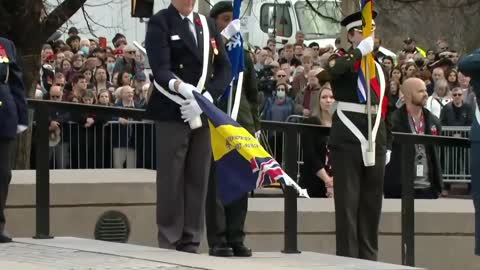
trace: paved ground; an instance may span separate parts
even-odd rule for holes
[[[50,240],[37,240],[26,238],[17,238],[15,243],[0,244],[0,269],[17,270],[121,270],[148,270],[152,269],[179,270],[194,270],[198,269],[213,270],[254,270],[258,269],[265,270],[305,270],[309,269],[324,270],[392,270],[415,269],[396,265],[364,261],[309,252],[305,252],[301,254],[289,255],[278,253],[255,253],[254,257],[246,259],[226,259],[185,253],[142,246],[130,245],[67,237],[60,237]]]
[[[10,261],[10,264],[16,263],[27,263],[35,266],[44,267],[47,269],[88,269],[95,270],[120,269],[125,270],[129,269],[142,270],[158,270],[162,269],[169,270],[190,270],[199,268],[193,268],[151,261],[99,253],[82,251],[77,249],[70,249],[54,247],[48,247],[41,245],[22,243],[11,243],[13,244],[0,245],[0,261],[3,269],[12,269],[10,268],[3,268],[3,260]]]

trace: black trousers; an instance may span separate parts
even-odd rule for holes
[[[3,227],[6,221],[4,210],[5,210],[8,193],[8,190],[12,175],[11,173],[12,165],[13,167],[12,155],[14,144],[14,139],[6,139],[0,138],[0,228],[4,228]]]
[[[334,192],[336,227],[336,241],[337,255],[342,256],[372,260],[377,260],[378,246],[378,234],[382,203],[384,171],[385,167],[385,147],[377,145],[375,166],[369,167],[364,167],[360,145],[350,145],[338,147],[332,147],[332,165],[334,181]]]
[[[245,237],[244,226],[248,208],[248,193],[228,205],[224,205],[219,195],[218,186],[218,180],[216,176],[214,162],[212,161],[206,201],[206,215],[207,237],[209,247],[223,243],[232,244],[238,244],[243,243]]]

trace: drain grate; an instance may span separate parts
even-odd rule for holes
[[[113,242],[126,243],[128,240],[130,233],[130,225],[127,217],[123,213],[116,211],[108,211],[103,214],[99,219],[96,224],[95,229],[95,239],[100,240]]]

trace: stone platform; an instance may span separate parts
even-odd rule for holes
[[[384,263],[380,263],[309,252],[298,254],[285,254],[269,252],[254,253],[253,258],[222,258],[212,257],[202,254],[193,254],[129,244],[122,244],[68,237],[60,237],[43,241],[26,238],[17,238],[14,243],[0,245],[0,263],[1,269],[16,270],[105,270],[109,269],[114,270],[207,270],[307,270],[394,270],[420,269]]]
[[[69,236],[90,239],[94,239],[95,226],[101,215],[112,210],[121,212],[127,217],[131,227],[128,243],[153,247],[157,245],[157,231],[155,220],[155,202],[156,198],[155,171],[138,169],[102,169],[97,170],[51,170],[51,225],[51,234],[55,236]],[[480,257],[473,255],[474,243],[474,212],[472,200],[448,199],[438,200],[416,200],[415,205],[415,257],[416,266],[428,269],[441,270],[456,270],[461,269],[480,270]],[[335,254],[335,213],[333,199],[298,199],[298,247],[305,255],[307,251],[325,254]],[[281,252],[284,244],[284,198],[250,198],[246,226],[246,244],[257,252]],[[7,230],[15,237],[32,237],[35,233],[35,171],[14,171],[7,207]],[[395,264],[401,264],[401,200],[384,200],[380,225],[379,244],[379,261]],[[201,245],[201,252],[207,252],[205,240]],[[272,192],[282,194],[278,189]],[[4,269],[0,263],[0,270]]]

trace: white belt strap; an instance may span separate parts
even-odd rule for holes
[[[369,113],[367,111],[367,105],[363,104],[346,102],[338,102],[337,107],[337,109],[339,109],[343,111],[359,113],[365,114]],[[371,108],[373,114],[377,114],[378,110],[378,105],[372,105]]]
[[[201,92],[204,88],[208,71],[209,54],[210,46],[209,47],[210,36],[208,24],[205,16],[201,14],[198,14],[200,18],[202,24],[203,34],[203,54],[202,73],[200,78],[197,84],[197,90]],[[154,82],[155,87],[164,95],[176,103],[180,105],[183,100],[180,96],[173,94],[165,89],[155,81]],[[211,99],[211,95],[207,92],[205,95]],[[176,75],[174,76],[179,78]]]
[[[208,67],[209,49],[210,49],[209,45],[210,35],[208,26],[205,15],[198,14],[202,23],[203,33],[204,34],[203,39],[203,54],[202,73],[200,78],[197,84],[197,90],[201,92],[203,90],[206,80]],[[170,99],[178,104],[179,104],[184,100],[180,96],[173,94],[166,90],[162,87],[154,80],[154,85],[159,91]],[[176,75],[174,76],[179,78]]]
[[[477,104],[475,104],[476,106],[475,115],[477,123],[480,125],[480,112],[479,108]]]
[[[341,102],[339,102],[337,109],[337,114],[339,118],[343,123],[357,138],[360,141],[364,166],[368,167],[370,166],[374,166],[376,162],[368,163],[366,158],[368,147],[368,141],[363,134],[343,112]],[[380,93],[378,109],[374,125],[372,130],[373,150],[375,153],[375,146],[376,136],[379,128],[381,116],[381,112],[385,90],[385,78],[380,65],[376,62],[375,62],[377,69],[377,78],[379,79],[380,89]],[[347,111],[353,111],[351,110],[344,110]]]

